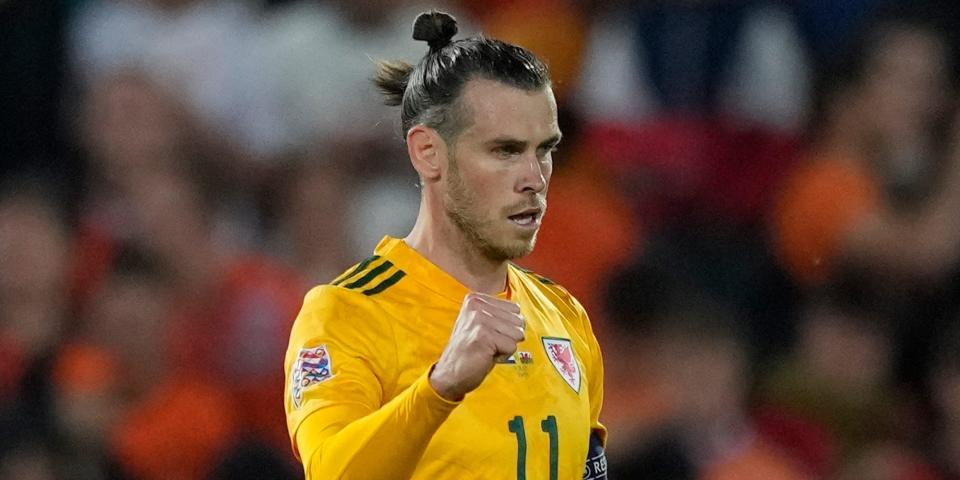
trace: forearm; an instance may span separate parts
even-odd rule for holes
[[[422,376],[407,389],[377,410],[350,422],[340,429],[337,425],[338,412],[319,411],[305,419],[297,435],[298,446],[304,465],[307,479],[394,479],[409,478],[434,434],[457,404],[443,399],[432,390],[426,376]]]

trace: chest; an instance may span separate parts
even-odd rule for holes
[[[527,474],[525,478],[554,478],[551,473],[565,472],[558,478],[577,478],[585,457],[590,428],[590,403],[587,370],[589,366],[587,344],[559,310],[534,304],[519,302],[526,322],[526,337],[508,363],[497,363],[479,388],[467,395],[436,434],[424,458],[423,468],[438,473],[459,471],[462,478],[513,478],[521,470]],[[385,394],[389,398],[404,390],[438,359],[448,339],[458,312],[457,306],[441,307],[407,306],[397,320],[398,362],[400,367],[395,388]]]

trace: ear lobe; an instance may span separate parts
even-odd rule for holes
[[[408,132],[406,140],[408,152],[411,162],[421,178],[425,182],[440,178],[444,146],[440,137],[433,129],[420,125],[412,127]]]

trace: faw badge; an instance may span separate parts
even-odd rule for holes
[[[310,386],[320,383],[332,377],[331,363],[329,354],[325,345],[321,345],[313,348],[304,348],[299,351],[292,373],[291,384],[291,395],[295,406],[299,408],[302,402],[303,390]]]
[[[550,337],[543,337],[542,340],[545,350],[550,361],[561,376],[572,389],[579,394],[581,379],[579,366],[575,358],[571,343],[569,339],[556,338]]]

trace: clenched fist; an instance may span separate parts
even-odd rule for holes
[[[478,387],[493,367],[499,358],[511,355],[516,351],[517,343],[524,340],[524,322],[519,306],[515,303],[480,293],[470,293],[465,297],[448,342],[429,378],[431,385],[444,398],[458,402],[469,392]]]

